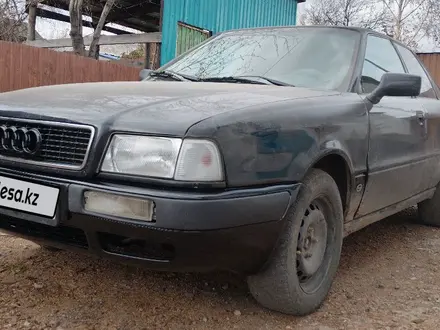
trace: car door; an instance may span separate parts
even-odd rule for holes
[[[421,92],[418,98],[422,105],[425,111],[425,119],[426,123],[425,128],[426,138],[424,142],[424,153],[426,157],[425,161],[423,162],[425,167],[422,172],[423,176],[419,182],[420,189],[428,189],[436,186],[440,179],[440,168],[439,164],[440,160],[440,108],[439,91],[433,80],[429,75],[427,71],[421,63],[420,59],[410,50],[406,47],[394,41],[395,46],[401,57],[409,73],[421,76],[422,80],[422,85]]]
[[[369,149],[367,162],[368,174],[362,201],[357,212],[356,217],[362,216],[387,207],[411,197],[420,190],[417,186],[419,183],[425,149],[426,134],[425,111],[419,99],[408,97],[391,97],[385,96],[369,113]],[[368,34],[361,79],[362,94],[366,95],[371,92],[379,85],[382,75],[387,72],[404,73],[405,68],[394,46],[390,40],[378,35]]]

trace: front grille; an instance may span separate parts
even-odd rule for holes
[[[40,133],[42,138],[41,146],[35,154],[29,155],[11,150],[5,150],[0,146],[0,156],[9,158],[20,159],[24,162],[28,162],[41,165],[81,169],[85,163],[93,137],[94,129],[88,126],[51,122],[4,119],[0,118],[0,126],[31,129],[37,129]]]

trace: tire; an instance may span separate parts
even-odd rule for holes
[[[437,227],[440,227],[440,190],[438,186],[433,197],[418,204],[418,222],[425,225]]]
[[[322,305],[330,290],[339,265],[343,238],[343,211],[341,199],[338,188],[332,177],[322,170],[314,169],[305,179],[298,195],[297,201],[289,210],[287,214],[287,224],[271,259],[266,267],[260,273],[248,277],[248,283],[250,291],[254,298],[263,306],[274,311],[297,316],[302,316],[313,313]],[[309,228],[314,228],[314,235],[319,239],[314,241],[307,235]],[[299,252],[300,247],[306,249],[309,253]]]

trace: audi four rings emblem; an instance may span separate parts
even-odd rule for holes
[[[42,140],[41,134],[38,129],[32,128],[33,129],[28,129],[24,127],[19,128],[12,126],[0,125],[0,151],[6,151],[18,153],[23,154],[32,155],[38,152],[41,146]]]

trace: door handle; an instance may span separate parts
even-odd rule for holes
[[[419,123],[421,126],[425,125],[426,118],[425,117],[425,113],[422,111],[416,111],[416,115]]]
[[[426,119],[425,112],[423,111],[417,110],[416,113],[417,120],[423,131],[423,137],[426,138],[428,134],[428,129],[426,123]]]

